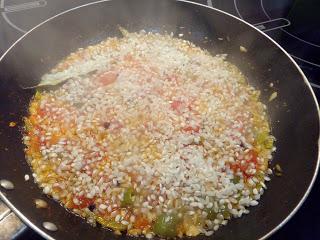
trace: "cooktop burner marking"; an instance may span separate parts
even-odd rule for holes
[[[12,12],[17,12],[30,9],[41,7],[43,7],[47,5],[47,2],[43,0],[41,0],[37,1],[30,2],[19,4],[7,6],[4,7],[4,11],[7,13]]]
[[[234,0],[234,6],[237,13],[240,18],[243,19],[242,15],[241,15],[239,10],[237,6],[237,0]]]
[[[317,64],[306,60],[298,57],[292,54],[290,54],[292,57],[304,62],[315,66],[320,67],[320,64]]]
[[[298,37],[294,35],[283,29],[279,29],[282,31],[292,37],[300,41],[315,47],[320,47],[319,45],[309,42]],[[317,67],[320,67],[320,65],[309,61],[296,56],[291,53],[289,54],[294,58],[306,63],[310,64]],[[271,17],[267,12],[264,6],[263,0],[260,0],[260,3],[262,10],[266,16],[267,18],[271,19]]]
[[[1,14],[2,16],[8,24],[17,30],[23,33],[26,33],[27,31],[23,29],[20,28],[10,21],[10,20],[7,16],[5,12],[2,12]]]
[[[312,87],[319,88],[320,90],[320,85],[310,82],[309,82]]]
[[[284,32],[293,37],[301,41],[306,43],[307,44],[312,45],[312,46],[320,48],[320,45],[315,44],[302,39],[298,37],[293,34],[292,34],[289,32],[285,30],[283,30]]]
[[[260,30],[265,32],[274,30],[289,26],[291,24],[289,20],[285,18],[275,18],[273,19],[269,16],[267,16],[269,20],[263,22],[255,23],[251,23]],[[239,10],[237,4],[237,0],[234,0],[234,5],[236,12],[241,19],[244,19]],[[276,25],[278,22],[278,26],[268,28],[268,24],[274,23],[274,21]],[[266,10],[262,9],[265,14],[266,14]],[[283,21],[282,23],[280,22]]]
[[[283,31],[287,34],[305,43],[313,46],[316,47],[320,48],[320,45],[315,44],[307,41],[298,37],[293,34],[292,34],[285,30],[281,29]],[[271,19],[270,15],[267,12],[264,6],[263,0],[260,0],[260,3],[262,10],[266,16],[267,18]]]
[[[272,19],[258,23],[252,24],[256,27],[261,30],[265,32],[274,30],[285,27],[289,26],[291,23],[288,19],[284,18],[275,18],[273,19]],[[273,24],[271,23],[275,23],[276,26],[269,28],[268,29],[268,24]]]
[[[17,4],[13,5],[5,6],[5,0],[1,0],[0,5],[2,10],[3,9],[5,10],[2,12],[1,13],[2,16],[8,24],[17,30],[23,33],[26,33],[27,31],[19,27],[11,21],[7,15],[7,13],[10,13],[23,11],[35,8],[43,7],[47,5],[47,1],[45,0],[41,0],[23,3],[21,4]]]

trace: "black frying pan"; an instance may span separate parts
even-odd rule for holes
[[[236,64],[248,78],[249,82],[262,91],[262,102],[267,104],[272,126],[272,132],[276,139],[276,150],[272,164],[280,164],[284,172],[282,177],[273,177],[258,206],[250,209],[250,214],[238,219],[234,219],[226,226],[217,231],[212,238],[219,239],[253,239],[266,238],[278,229],[295,213],[307,196],[315,179],[319,163],[318,158],[319,118],[317,102],[305,76],[289,55],[272,40],[264,34],[243,21],[221,11],[185,1],[178,2],[165,0],[116,0],[91,3],[61,14],[41,24],[26,34],[10,48],[2,58],[0,64],[0,145],[0,179],[8,179],[14,183],[15,189],[10,191],[1,189],[1,197],[18,215],[26,223],[46,238],[67,239],[125,239],[101,227],[93,228],[82,219],[68,212],[56,202],[46,197],[33,181],[24,182],[24,174],[32,175],[25,159],[21,137],[22,119],[27,113],[27,106],[35,90],[24,90],[20,87],[36,85],[42,75],[68,54],[80,47],[95,43],[109,36],[121,36],[118,28],[119,24],[131,31],[137,31],[143,29],[147,31],[162,32],[184,33],[184,38],[214,53],[229,53],[228,60]],[[34,198],[44,198],[49,204],[49,209],[36,209],[33,202]],[[58,231],[51,233],[42,227],[42,221],[50,221],[58,225]],[[278,91],[278,97],[269,104],[268,99],[273,91]],[[17,127],[8,127],[10,120],[18,123]],[[246,53],[239,51],[240,44],[248,49]],[[208,237],[200,236],[195,239],[206,239]],[[274,86],[270,87],[271,82]]]

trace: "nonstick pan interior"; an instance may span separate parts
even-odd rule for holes
[[[318,148],[319,126],[318,106],[311,89],[302,73],[290,58],[273,42],[267,37],[247,24],[222,12],[192,3],[166,0],[119,0],[115,1],[103,1],[86,5],[63,14],[48,21],[28,33],[7,52],[0,63],[0,141],[1,145],[0,154],[0,179],[8,179],[14,183],[16,189],[9,191],[1,189],[3,199],[30,225],[47,238],[66,239],[126,239],[100,227],[93,228],[82,219],[68,212],[56,202],[46,197],[33,181],[24,181],[24,174],[32,175],[25,160],[21,138],[22,119],[27,113],[27,106],[35,90],[24,90],[20,87],[36,85],[42,75],[68,54],[80,47],[84,47],[98,42],[109,36],[120,36],[119,25],[131,31],[139,31],[143,29],[147,31],[178,34],[183,33],[183,38],[191,41],[215,54],[220,53],[228,53],[228,60],[236,64],[247,77],[250,83],[261,90],[262,101],[267,104],[273,133],[277,140],[276,144],[277,150],[271,165],[280,164],[283,170],[283,177],[274,176],[261,200],[259,205],[250,209],[250,214],[238,219],[234,219],[226,226],[218,230],[212,238],[221,239],[257,239],[267,236],[295,211],[314,180],[318,162]],[[50,204],[48,209],[36,209],[33,202],[34,198],[43,198]],[[49,232],[42,227],[43,221],[51,221],[59,227],[57,232]],[[269,97],[275,91],[279,95],[274,101],[268,102]],[[15,128],[7,125],[12,121],[19,123]],[[249,51],[241,52],[239,46],[243,46]],[[208,239],[208,237],[200,236],[194,239]]]

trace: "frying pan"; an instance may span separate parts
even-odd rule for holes
[[[214,54],[227,53],[229,61],[237,65],[246,76],[251,84],[261,91],[261,100],[267,104],[273,135],[277,138],[276,149],[271,165],[279,164],[283,170],[283,177],[274,176],[267,186],[267,190],[262,197],[259,205],[250,209],[250,214],[233,220],[226,226],[219,229],[212,238],[221,239],[263,239],[268,237],[287,222],[301,205],[307,196],[315,179],[319,163],[318,157],[319,151],[319,108],[313,92],[304,74],[290,56],[275,42],[266,35],[240,19],[219,10],[186,1],[152,0],[116,0],[94,2],[67,11],[49,19],[28,32],[15,43],[2,57],[0,63],[0,102],[1,106],[0,117],[0,179],[9,179],[16,187],[12,190],[1,189],[1,197],[26,224],[30,226],[45,238],[52,239],[127,239],[128,237],[114,235],[111,231],[98,227],[94,228],[79,217],[70,213],[53,200],[45,196],[33,181],[24,181],[24,174],[32,174],[24,156],[24,146],[21,140],[23,123],[22,119],[27,113],[28,104],[34,93],[33,89],[26,90],[22,88],[36,85],[42,75],[47,72],[61,59],[77,49],[96,43],[110,36],[120,36],[119,25],[133,32],[141,30],[164,33],[183,34],[183,38],[191,41]],[[37,198],[45,199],[49,205],[48,209],[36,209],[33,201]],[[57,224],[58,231],[51,232],[41,227],[44,220]],[[275,91],[279,96],[269,103],[269,97]],[[16,127],[8,127],[11,121],[18,122]],[[240,46],[246,47],[247,52],[239,51]],[[204,236],[199,236],[194,239],[209,239]]]

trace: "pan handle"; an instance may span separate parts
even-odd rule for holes
[[[264,32],[266,32],[282,28],[289,26],[291,24],[289,20],[285,18],[275,18],[266,21],[253,24],[255,27],[263,31]]]

